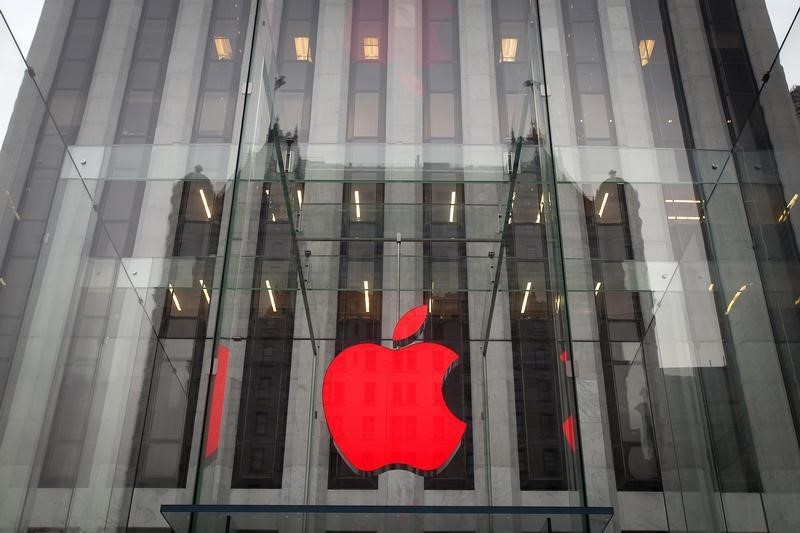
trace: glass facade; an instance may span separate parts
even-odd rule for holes
[[[797,165],[800,160],[799,6],[738,0],[34,0],[0,7],[0,181],[0,531],[652,531],[787,532],[800,530],[800,263]],[[354,434],[332,438],[344,418]]]

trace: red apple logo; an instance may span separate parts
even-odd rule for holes
[[[322,389],[323,411],[335,446],[347,463],[357,472],[374,473],[396,468],[405,468],[421,474],[435,474],[445,467],[459,447],[466,425],[450,411],[443,398],[442,387],[448,373],[458,361],[458,356],[446,346],[428,342],[414,342],[423,326],[427,315],[427,307],[423,305],[409,311],[401,317],[393,332],[394,345],[404,345],[394,350],[375,344],[363,343],[347,348],[335,357],[326,371]]]

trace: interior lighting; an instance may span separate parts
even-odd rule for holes
[[[743,285],[733,296],[726,309],[725,315],[729,315],[733,307],[738,300],[744,292],[748,289],[748,285]]]
[[[518,44],[518,38],[502,38],[501,43],[501,57],[500,62],[513,62],[516,60],[516,56]]]
[[[310,49],[310,41],[309,37],[305,36],[298,36],[294,38],[294,42],[296,57],[297,61],[306,61],[311,62]]]
[[[173,302],[177,311],[182,312],[182,308],[180,304],[179,300],[175,292],[173,287],[171,283],[168,285],[172,298]]]
[[[521,314],[524,314],[526,310],[528,300],[532,285],[532,281],[528,281],[526,287],[524,294],[521,310]]]
[[[456,191],[454,190],[451,194],[450,208],[449,215],[449,221],[450,223],[454,222],[454,214],[456,198]]]
[[[229,38],[221,36],[215,36],[214,39],[215,48],[218,60],[223,61],[231,60],[233,59],[231,42]]]
[[[357,220],[361,220],[360,200],[359,191],[355,189],[354,194],[355,201],[356,207],[356,216]]]
[[[202,279],[199,279],[199,282],[202,288],[203,293],[207,303],[210,303],[210,296],[208,291]]]
[[[209,221],[212,217],[211,211],[208,203],[203,189],[201,188],[199,192],[206,214]]]
[[[671,203],[692,204],[701,204],[701,200],[687,199],[665,199],[665,203]]]
[[[609,195],[607,191],[604,195],[603,200],[602,200],[598,215],[599,215],[599,218],[602,218],[607,202]]]
[[[667,216],[668,220],[674,220],[693,221],[697,221],[701,220],[701,216]]]
[[[380,56],[379,51],[379,41],[378,37],[365,37],[363,40],[363,44],[364,60],[378,60]]]
[[[596,286],[595,287],[594,292],[596,296],[598,295],[602,284],[602,282],[597,282]]]
[[[363,282],[364,292],[365,304],[365,308],[366,314],[370,312],[369,286],[367,280],[364,280]]]
[[[708,287],[708,291],[713,291],[715,286],[713,282],[711,283],[710,283]]]
[[[265,280],[265,282],[267,289],[272,311],[277,312],[276,304],[272,288],[269,280]]]
[[[302,191],[298,189],[297,191],[298,205],[299,208],[302,209],[303,201]]]
[[[0,277],[0,286],[5,287],[7,285],[5,280],[4,277]]]
[[[641,63],[642,66],[646,66],[649,62],[652,57],[653,52],[655,44],[655,40],[651,39],[644,39],[639,41],[639,51]]]
[[[778,219],[778,222],[785,222],[788,220],[789,212],[798,200],[798,194],[796,193],[788,203],[786,207],[783,210],[781,214]]]

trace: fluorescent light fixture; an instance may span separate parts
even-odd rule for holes
[[[359,191],[355,189],[354,194],[355,201],[356,207],[356,216],[357,220],[360,220],[361,216],[360,203],[360,198]]]
[[[168,286],[176,309],[178,310],[176,311],[182,312],[182,308],[172,285],[173,284],[169,284]]]
[[[701,204],[701,200],[685,199],[664,199],[665,203],[671,203],[692,204]]]
[[[200,196],[206,213],[208,219],[211,219],[212,217],[211,211],[208,203],[203,189],[201,188],[199,191]]]
[[[641,66],[646,66],[649,62],[652,57],[653,52],[655,44],[655,40],[651,39],[644,39],[639,41],[639,51],[641,63]]]
[[[602,218],[607,202],[609,196],[609,192],[606,192],[603,197],[599,211],[598,216],[599,214],[599,218]]]
[[[210,303],[210,296],[208,291],[202,279],[199,279],[199,282],[202,288],[203,293],[207,303]]]
[[[738,300],[741,296],[747,289],[749,285],[743,285],[740,289],[736,291],[736,292],[727,306],[725,314],[729,315],[733,307]]]
[[[528,300],[532,285],[532,281],[528,281],[526,287],[524,294],[521,310],[521,314],[524,314],[526,310]]]
[[[297,61],[311,61],[310,52],[310,41],[309,37],[305,36],[298,36],[294,38],[294,42],[296,57]]]
[[[454,190],[451,194],[450,208],[449,215],[449,221],[450,223],[454,222],[454,214],[456,198],[456,191]]]
[[[231,60],[233,59],[231,42],[229,38],[222,36],[215,36],[214,39],[215,48],[218,60],[220,61]]]
[[[602,284],[602,282],[597,282],[596,286],[595,284],[594,292],[596,296],[598,295]]]
[[[365,303],[365,308],[366,314],[370,312],[369,288],[368,282],[369,281],[365,280],[363,282],[364,293]]]
[[[297,191],[298,205],[300,209],[302,209],[303,201],[302,191],[299,188]]]
[[[501,55],[500,62],[513,62],[516,60],[516,56],[518,44],[518,38],[501,38]]]
[[[561,297],[560,295],[557,295],[555,301],[556,313],[560,313]]]
[[[788,203],[786,207],[782,212],[778,219],[778,222],[784,222],[788,220],[789,212],[794,206],[798,199],[798,194],[796,193]]]
[[[432,307],[433,297],[429,298],[428,307],[428,312],[431,313],[432,311]]]
[[[272,311],[277,312],[276,304],[272,288],[269,280],[265,280],[265,282],[267,289]]]
[[[713,282],[711,283],[710,283],[708,287],[708,291],[713,291],[715,286]]]
[[[701,216],[667,216],[668,220],[674,220],[693,221],[697,221],[701,220]]]
[[[5,280],[4,277],[0,277],[0,286],[5,287],[7,285]]]
[[[271,218],[273,223],[276,222],[276,218],[274,213],[272,213]]]
[[[365,37],[363,40],[363,44],[364,60],[378,60],[380,56],[379,49],[379,41],[378,37]]]

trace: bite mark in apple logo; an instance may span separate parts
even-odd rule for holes
[[[400,318],[393,332],[394,350],[370,343],[356,344],[336,355],[328,367],[323,381],[322,398],[323,411],[334,445],[351,468],[360,473],[377,473],[396,468],[407,469],[422,475],[430,475],[440,472],[457,452],[467,425],[452,413],[445,402],[442,387],[447,374],[459,361],[458,355],[445,346],[430,342],[416,342],[427,318],[427,305],[412,308]]]

